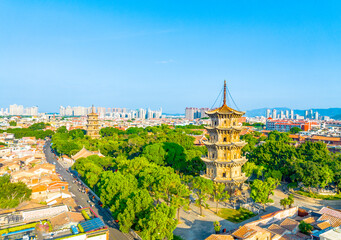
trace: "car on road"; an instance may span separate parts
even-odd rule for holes
[[[78,210],[84,208],[80,205],[77,206]]]

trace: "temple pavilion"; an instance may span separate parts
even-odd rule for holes
[[[240,188],[247,178],[241,168],[248,160],[241,154],[241,150],[246,144],[246,142],[240,140],[240,133],[243,128],[238,120],[245,112],[238,111],[227,106],[226,103],[226,80],[224,83],[224,100],[222,106],[213,110],[207,111],[206,114],[211,118],[211,125],[206,126],[209,136],[209,140],[205,142],[205,144],[208,150],[208,155],[202,159],[206,165],[206,172],[203,177],[210,179],[217,183],[224,183],[231,194],[236,189]]]

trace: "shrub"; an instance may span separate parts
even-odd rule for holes
[[[83,216],[86,220],[91,220],[91,219],[85,210],[82,210],[81,212]]]
[[[184,240],[181,236],[175,235],[173,235],[173,240]]]
[[[214,224],[214,229],[216,233],[220,232],[221,228],[221,224],[217,221],[215,221]]]
[[[79,224],[77,226],[79,230],[79,232],[83,233],[84,231],[83,227]]]
[[[313,228],[311,225],[303,221],[301,221],[299,225],[299,229],[302,233],[307,234],[309,234]]]

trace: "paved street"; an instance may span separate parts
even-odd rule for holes
[[[56,168],[56,172],[60,174],[63,177],[64,181],[67,181],[69,185],[69,190],[74,196],[74,198],[77,204],[83,207],[90,207],[89,202],[88,204],[89,199],[88,194],[80,192],[77,183],[73,183],[73,178],[69,172],[61,166],[57,160],[55,155],[51,152],[50,145],[50,141],[47,141],[45,145],[44,151],[47,162],[55,164]],[[103,220],[109,228],[109,239],[114,240],[134,240],[132,235],[123,233],[118,230],[118,225],[112,221],[114,220],[111,215],[107,210],[102,208],[97,204],[91,209]]]

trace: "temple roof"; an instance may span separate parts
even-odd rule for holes
[[[98,151],[91,151],[87,150],[83,145],[83,148],[78,152],[74,155],[73,154],[72,159],[76,160],[83,157],[84,158],[88,157],[92,155],[97,155],[101,157],[104,157],[104,155],[103,155]]]
[[[225,104],[224,104],[220,107],[206,112],[207,115],[210,115],[218,113],[219,114],[229,114],[233,113],[239,115],[243,115],[246,113],[242,111],[238,111],[234,109],[229,107]]]

